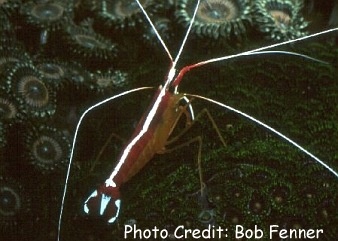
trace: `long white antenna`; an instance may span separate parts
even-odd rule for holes
[[[330,65],[330,63],[313,57],[304,54],[296,53],[298,52],[285,51],[281,51],[275,50],[277,51],[272,50],[274,51],[267,51],[251,52],[247,54],[244,54],[244,56],[260,55],[269,54],[276,54],[283,55],[281,54],[292,56],[300,57],[311,61],[318,62],[318,63]]]
[[[173,58],[169,50],[164,41],[158,32],[155,26],[147,13],[140,2],[138,1],[140,0],[136,0],[136,1],[147,20],[151,26],[157,37],[164,49],[168,56],[171,61],[172,62],[173,62]]]
[[[329,166],[328,165],[313,154],[291,139],[283,134],[272,127],[257,119],[252,116],[245,113],[237,109],[217,101],[209,98],[198,95],[190,94],[186,94],[186,96],[188,96],[197,98],[202,99],[215,104],[232,111],[243,116],[248,119],[260,125],[274,133],[294,146],[298,148],[298,149],[312,158],[316,161],[323,166],[337,177],[338,177],[338,173]]]
[[[333,28],[331,29],[325,30],[317,33],[311,34],[310,35],[299,38],[286,41],[279,43],[274,44],[262,47],[247,51],[237,54],[220,57],[202,61],[192,65],[197,66],[199,66],[204,65],[210,63],[217,62],[225,60],[234,58],[239,56],[246,55],[247,55],[254,52],[261,52],[265,50],[293,43],[304,40],[310,38],[316,37],[317,36],[326,34],[331,32],[338,31],[338,28]]]
[[[187,40],[193,24],[200,2],[200,0],[198,0],[196,6],[194,10],[193,16],[191,20],[188,28],[185,34],[185,36],[183,40],[175,60],[173,60],[169,50],[157,30],[146,11],[145,10],[139,0],[136,0],[136,1],[141,9],[147,20],[149,22],[157,37],[158,38],[170,59],[173,63],[172,68],[175,69],[175,67],[184,48],[185,44]]]
[[[200,4],[200,0],[198,0],[196,6],[194,10],[193,16],[190,22],[189,26],[187,30],[184,38],[182,42],[181,46],[177,55],[174,62],[173,66],[175,67],[183,50],[184,47],[187,40],[193,24],[197,13],[198,8]]]
[[[265,50],[280,46],[281,46],[292,43],[322,35],[326,34],[331,32],[338,31],[338,28],[333,28],[316,33],[303,37],[282,42],[262,47],[247,51],[236,54],[213,58],[189,65],[182,68],[176,78],[173,82],[172,85],[176,87],[177,87],[185,73],[191,70],[192,69],[211,63],[218,62],[230,59],[233,59],[242,56],[257,55],[261,54],[274,53],[272,52],[277,53],[293,55],[299,56],[308,59],[326,64],[328,64],[327,62],[316,59],[306,55],[300,54],[294,52],[282,51],[265,51]]]

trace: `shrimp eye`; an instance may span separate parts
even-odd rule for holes
[[[104,187],[105,189],[100,188],[92,193],[85,202],[84,206],[84,210],[87,214],[96,216],[100,216],[104,218],[108,223],[114,223],[118,216],[120,211],[121,200],[119,198],[119,193],[117,189],[113,188],[117,190],[110,190],[111,188]]]

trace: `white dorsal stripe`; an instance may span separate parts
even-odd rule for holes
[[[192,26],[194,18],[195,18],[200,1],[201,0],[198,0],[197,4],[195,8],[193,17],[180,48],[180,49],[169,71],[167,79],[164,85],[161,89],[159,95],[155,101],[154,104],[149,112],[149,113],[146,118],[141,130],[127,146],[124,150],[122,154],[120,159],[114,169],[109,178],[113,181],[115,177],[118,173],[126,160],[130,152],[130,151],[137,141],[147,132],[151,122],[152,121],[165,94],[167,88],[170,84],[174,77],[176,72],[175,67],[181,53],[182,52]],[[149,22],[150,21],[151,22],[150,18],[149,17],[138,0],[136,0],[145,14]]]
[[[106,185],[106,187],[116,187],[116,183],[111,179],[106,179],[105,183]]]
[[[141,130],[130,142],[123,151],[122,155],[114,169],[109,178],[110,179],[114,182],[114,179],[120,170],[121,166],[123,165],[129,154],[131,149],[140,138],[147,132],[151,122],[152,121],[163,98],[166,92],[166,89],[170,82],[170,79],[168,78],[164,86],[160,88],[160,92],[146,118]]]
[[[338,177],[338,173],[329,166],[328,165],[313,154],[304,148],[294,141],[283,134],[272,127],[257,119],[237,109],[212,99],[198,95],[190,94],[186,94],[187,96],[199,98],[215,104],[225,108],[243,116],[248,119],[260,125],[269,130],[299,149],[300,150],[312,158],[316,161],[323,166],[337,177]]]

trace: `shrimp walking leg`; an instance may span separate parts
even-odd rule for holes
[[[202,165],[202,152],[203,140],[202,136],[197,136],[193,138],[172,148],[168,149],[164,149],[161,153],[169,153],[196,143],[198,144],[197,159],[198,169],[199,173],[200,187],[201,198],[203,203],[207,203],[207,201],[202,199],[207,199],[206,190],[206,185],[203,178]],[[208,110],[208,109],[204,108],[196,117],[194,121],[189,125],[188,125],[177,135],[168,141],[166,146],[170,144],[172,144],[176,142],[189,130],[201,119],[206,115],[209,120],[211,123],[213,128],[217,134],[220,141],[224,147],[225,149],[226,147],[226,143],[215,121],[212,116]]]

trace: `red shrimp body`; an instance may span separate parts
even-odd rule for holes
[[[166,143],[175,124],[181,113],[179,110],[179,101],[183,98],[184,94],[172,93],[169,89],[160,86],[155,95],[146,113],[139,122],[132,136],[120,155],[113,171],[105,183],[92,193],[86,201],[84,207],[85,212],[90,214],[103,216],[108,222],[113,223],[116,219],[119,213],[120,205],[120,195],[119,190],[120,186],[140,171],[151,159],[155,154],[164,150]]]

